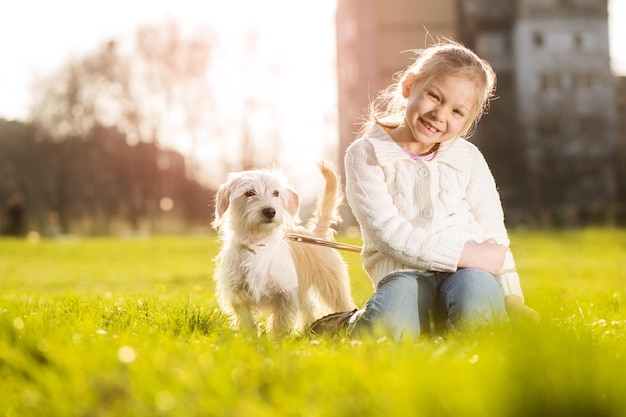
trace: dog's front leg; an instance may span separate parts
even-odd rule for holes
[[[285,293],[277,294],[272,301],[273,306],[271,314],[269,318],[268,327],[270,334],[275,335],[288,331],[292,329],[298,312],[297,301],[297,297],[295,293],[287,292]]]
[[[236,319],[236,326],[239,331],[248,332],[253,332],[256,328],[256,324],[254,319],[252,313],[249,303],[245,302],[241,302],[233,305],[233,309],[235,313]]]
[[[295,327],[298,331],[302,331],[307,328],[315,321],[317,312],[317,306],[316,304],[307,290],[301,288],[299,292],[299,309]]]

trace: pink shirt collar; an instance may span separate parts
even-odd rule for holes
[[[403,149],[404,152],[408,155],[414,160],[417,160],[430,161],[435,157],[437,152],[435,151],[430,153],[426,155],[418,155],[411,152],[407,150]]]

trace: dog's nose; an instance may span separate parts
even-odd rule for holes
[[[273,219],[275,216],[276,212],[274,208],[270,207],[265,207],[262,212],[267,219]]]

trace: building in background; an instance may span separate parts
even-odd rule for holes
[[[618,155],[618,159],[619,163],[618,168],[618,207],[622,207],[626,202],[626,118],[622,117],[618,117]],[[621,76],[617,78],[617,88],[616,92],[617,100],[617,114],[622,115],[626,114],[626,76]]]
[[[443,0],[436,2],[424,0],[338,0],[337,21],[338,110],[341,148],[340,159],[355,134],[370,99],[392,82],[393,74],[412,63],[412,55],[403,51],[426,47],[439,36],[446,36],[462,42],[491,63],[498,75],[497,99],[492,102],[490,112],[481,121],[471,141],[477,144],[485,155],[496,178],[510,226],[525,224],[537,226],[556,225],[611,224],[620,219],[624,221],[623,175],[620,170],[619,131],[616,95],[616,80],[610,69],[607,0]]]

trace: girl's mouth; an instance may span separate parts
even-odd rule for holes
[[[436,128],[430,123],[426,120],[422,118],[419,118],[420,123],[426,128],[426,130],[432,133],[438,133],[441,131]]]

